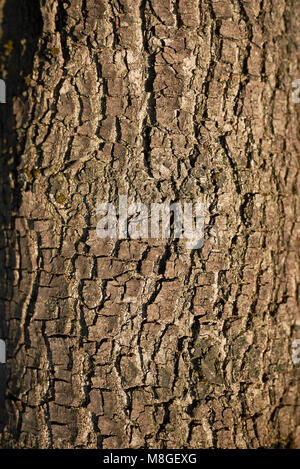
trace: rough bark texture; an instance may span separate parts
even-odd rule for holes
[[[8,361],[1,369],[5,408],[1,407],[1,447],[26,448],[249,448],[300,447],[300,421],[298,395],[299,370],[291,361],[291,342],[300,336],[299,307],[299,148],[299,109],[291,100],[291,82],[300,76],[299,2],[295,0],[109,0],[0,0],[1,44],[0,76],[8,83],[8,103],[0,106],[1,152],[1,337],[7,339]],[[205,204],[205,242],[202,249],[189,251],[182,240],[100,240],[95,234],[97,204],[108,201],[117,203],[119,194],[127,194],[130,201],[154,202],[203,200]]]

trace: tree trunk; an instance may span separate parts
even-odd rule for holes
[[[65,0],[0,0],[1,46],[0,76],[7,84],[7,104],[0,104],[1,154],[1,313],[0,338],[6,339],[7,363],[2,366],[1,447],[26,448],[300,448],[300,421],[298,397],[299,368],[292,360],[292,342],[300,337],[299,296],[299,134],[298,121],[300,106],[292,101],[292,81],[299,77],[300,12],[297,0],[200,0]],[[150,203],[204,201],[205,237],[202,249],[187,249],[183,239],[102,239],[96,236],[97,206],[104,201],[118,204],[120,194],[149,207]]]

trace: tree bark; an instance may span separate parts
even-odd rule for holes
[[[1,311],[0,338],[5,338],[8,358],[2,366],[1,447],[25,448],[300,448],[299,369],[291,360],[291,343],[300,336],[299,305],[299,106],[292,101],[292,80],[299,78],[299,11],[296,0],[200,0],[66,0],[0,0],[1,46],[0,76],[7,84],[7,104],[0,104],[1,154]],[[99,239],[96,234],[96,206],[102,202],[116,203],[123,193],[132,202],[185,202],[201,200],[205,203],[205,239],[202,249],[188,250],[183,239]]]

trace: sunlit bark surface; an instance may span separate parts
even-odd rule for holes
[[[7,84],[7,104],[0,104],[1,212],[0,338],[5,338],[8,357],[1,369],[1,447],[31,448],[300,448],[299,369],[291,360],[291,343],[300,336],[299,305],[299,105],[292,102],[292,81],[300,77],[300,8],[297,0],[142,0],[67,0],[0,0],[0,76]],[[100,202],[118,203],[120,194],[150,207],[150,203],[203,201],[205,206],[205,239],[202,249],[188,250],[183,239],[98,239],[96,208]]]

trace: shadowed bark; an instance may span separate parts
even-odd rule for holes
[[[299,50],[299,9],[295,0],[200,0],[68,0],[0,1],[0,71],[8,90],[7,104],[0,104],[1,204],[0,256],[2,273],[0,282],[1,306],[0,338],[6,338],[8,363],[1,366],[1,446],[17,448],[300,448],[299,369],[291,360],[291,343],[300,336],[299,303],[299,105],[292,102],[292,81],[300,77]],[[132,201],[150,203],[204,201],[205,210],[205,239],[202,249],[188,250],[183,239],[101,239],[96,236],[97,204],[110,201],[117,206],[120,194]]]

